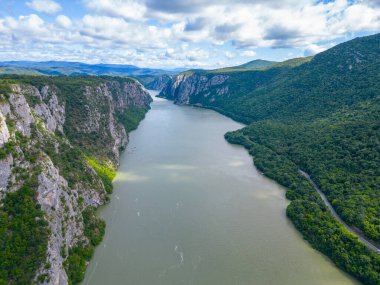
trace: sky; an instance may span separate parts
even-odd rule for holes
[[[177,0],[9,0],[0,0],[0,61],[19,60],[45,61],[52,60],[76,61],[90,63],[134,64],[141,67],[160,68],[216,68],[241,64],[256,59],[282,61],[290,58],[314,55],[339,43],[358,37],[380,32],[380,0]]]

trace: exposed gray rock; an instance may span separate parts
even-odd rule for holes
[[[50,239],[48,243],[46,263],[50,263],[50,268],[47,269],[42,265],[37,275],[42,274],[48,274],[51,280],[44,284],[64,285],[68,283],[68,278],[63,266],[64,259],[61,255],[61,248],[67,249],[74,244],[77,239],[82,235],[82,223],[78,226],[74,219],[81,214],[73,210],[78,207],[72,203],[76,203],[76,199],[71,199],[69,192],[67,181],[60,175],[58,170],[53,164],[49,157],[45,157],[41,164],[43,168],[42,172],[38,175],[38,200],[47,217],[51,231]]]
[[[1,111],[0,112],[0,147],[1,147],[6,143],[7,143],[10,137],[10,135],[6,122],[6,120],[5,115],[4,117]]]
[[[212,86],[217,85],[219,85],[225,82],[229,77],[228,75],[216,75],[211,78],[210,83]]]
[[[123,125],[116,121],[116,112],[124,112],[131,107],[147,107],[152,100],[149,94],[141,84],[136,81],[129,81],[122,84],[117,81],[109,81],[107,82],[95,87],[87,86],[85,90],[86,106],[86,114],[84,114],[85,118],[82,123],[78,121],[78,131],[87,134],[95,132],[99,134],[106,132],[112,139],[110,146],[113,156],[112,161],[114,165],[118,165],[119,157],[119,151],[121,147],[125,147],[128,141],[127,133]],[[107,114],[102,113],[99,108],[102,108],[108,110]],[[105,122],[108,127],[104,129]]]
[[[9,101],[14,111],[13,113],[16,118],[16,129],[22,133],[25,136],[29,137],[31,133],[31,130],[30,125],[35,122],[30,109],[30,108],[24,96],[20,94],[16,93],[11,93],[9,96]],[[17,87],[16,90],[21,90],[21,88]]]
[[[0,102],[0,111],[3,115],[4,117],[8,116],[9,113],[10,115],[11,109],[10,111],[10,106],[8,102]]]
[[[6,190],[8,183],[8,181],[11,175],[12,171],[13,162],[13,158],[11,154],[10,153],[7,157],[1,160],[0,161],[0,199],[1,199],[3,195],[2,195]]]
[[[153,90],[155,90],[160,91],[166,87],[169,82],[170,82],[171,78],[169,75],[161,75],[163,76],[159,76],[156,78],[151,82],[147,84],[145,84],[146,88]]]
[[[161,95],[168,98],[174,100],[178,104],[189,104],[192,98],[199,96],[204,98],[211,97],[208,99],[211,102],[215,101],[213,94],[219,95],[223,95],[227,94],[229,90],[227,85],[223,85],[229,77],[228,75],[214,75],[210,76],[195,74],[191,74],[183,73],[185,74],[180,74],[174,77],[170,83],[162,90]],[[199,105],[201,103],[195,102]],[[218,89],[217,87],[221,85]]]
[[[43,99],[42,103],[38,104],[34,107],[34,111],[35,115],[39,117],[43,121],[46,128],[48,131],[53,132],[58,129],[61,132],[63,132],[63,127],[65,120],[65,107],[63,103],[61,105],[59,102],[55,91],[49,86],[44,86],[41,91],[41,95],[37,94]]]
[[[216,93],[221,96],[222,95],[224,95],[228,93],[229,91],[229,86],[227,86],[229,85],[225,86],[219,89],[217,89]]]

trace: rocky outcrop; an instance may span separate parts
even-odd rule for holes
[[[48,86],[44,86],[39,94],[38,91],[34,94],[41,99],[41,103],[36,105],[34,109],[35,113],[43,122],[47,130],[51,132],[55,132],[57,130],[63,133],[63,127],[65,120],[65,108],[64,103],[60,103],[57,96],[56,92],[53,87]]]
[[[82,234],[81,227],[70,227],[70,232],[63,233],[63,229],[65,225],[64,221],[80,215],[74,211],[75,207],[71,202],[67,181],[60,175],[58,169],[53,164],[51,160],[47,156],[43,164],[43,169],[41,173],[38,177],[38,201],[45,213],[51,230],[51,236],[48,244],[47,253],[47,259],[46,263],[51,264],[50,268],[46,269],[44,265],[39,270],[38,275],[47,274],[51,279],[45,283],[59,285],[68,283],[68,278],[63,265],[64,259],[61,255],[61,248],[69,248],[65,245],[69,246],[73,244],[73,236]],[[68,210],[66,213],[65,209],[66,205]]]
[[[10,134],[6,123],[6,119],[4,115],[3,115],[1,111],[0,112],[0,147],[1,147],[6,143],[7,143],[10,137]]]
[[[167,75],[163,75],[156,77],[154,80],[146,84],[145,83],[146,88],[150,89],[151,90],[155,90],[160,91],[165,88],[167,84],[171,81],[171,76]]]
[[[15,120],[16,124],[16,130],[20,132],[23,136],[29,137],[31,133],[31,129],[30,126],[33,122],[34,124],[34,119],[31,113],[30,106],[27,104],[26,99],[20,92],[21,92],[21,88],[19,86],[18,88],[14,88],[15,93],[11,93],[9,96],[9,101],[11,106],[13,110],[11,118]]]
[[[0,202],[8,192],[16,191],[24,184],[25,173],[36,174],[37,185],[36,192],[37,201],[44,213],[50,232],[46,250],[46,260],[40,266],[32,283],[62,285],[69,284],[69,278],[64,265],[71,248],[89,244],[89,239],[84,233],[84,221],[81,213],[89,206],[98,207],[106,202],[107,196],[103,180],[86,159],[87,155],[95,159],[102,158],[104,163],[111,163],[113,167],[117,166],[121,147],[126,145],[128,141],[127,131],[117,117],[117,113],[122,113],[133,107],[140,107],[147,110],[152,99],[142,85],[132,79],[102,79],[90,78],[90,84],[79,85],[75,95],[69,94],[62,88],[62,82],[51,80],[43,86],[20,83],[11,85],[9,95],[0,104]],[[12,146],[5,148],[5,144],[10,141]],[[85,179],[75,178],[84,174]],[[74,104],[69,100],[77,100],[78,104]],[[83,150],[82,154],[75,149]],[[69,160],[81,160],[75,162]]]
[[[95,133],[106,138],[109,143],[103,145],[104,150],[112,154],[109,158],[111,164],[118,165],[120,149],[125,147],[128,141],[127,133],[123,125],[116,118],[117,114],[122,113],[130,108],[137,107],[142,107],[147,108],[152,100],[149,94],[141,84],[136,81],[129,80],[124,82],[115,81],[106,82],[97,86],[86,86],[83,101],[86,102],[84,111],[78,118],[76,125],[76,132],[85,136],[89,134]]]
[[[11,154],[8,155],[8,156],[3,159],[0,160],[0,199],[1,199],[5,192],[7,188],[9,177],[10,179],[13,163],[13,158]]]
[[[229,75],[221,75],[190,73],[184,73],[176,76],[172,79],[160,93],[161,96],[172,100],[178,104],[194,104],[201,105],[204,100],[211,102],[215,101],[217,96],[226,95],[230,88],[224,83],[229,79]]]

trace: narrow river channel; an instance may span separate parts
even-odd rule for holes
[[[286,218],[285,211],[287,204],[284,189],[262,175],[253,166],[252,159],[243,147],[231,145],[224,140],[223,134],[243,126],[213,111],[185,106],[177,106],[166,100],[155,98],[151,109],[136,131],[130,133],[130,142],[121,159],[121,164],[114,182],[114,190],[110,204],[99,209],[99,215],[107,221],[107,228],[104,240],[98,247],[87,269],[85,279],[82,284],[101,285],[263,285],[330,285],[359,284],[337,268],[328,260],[309,246]]]

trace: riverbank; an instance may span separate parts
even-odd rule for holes
[[[250,157],[243,148],[229,144],[223,137],[225,132],[238,129],[244,126],[211,110],[174,105],[170,101],[157,99],[151,104],[152,108],[136,130],[130,134],[130,142],[121,160],[121,164],[114,182],[114,191],[110,204],[100,209],[99,215],[106,220],[108,225],[103,243],[97,248],[88,268],[83,284],[98,285],[102,284],[175,285],[183,283],[205,285],[256,284],[260,285],[275,284],[345,285],[358,283],[340,270],[306,243],[287,219],[285,211],[287,204],[282,187],[263,176],[254,168]]]
[[[320,251],[330,258],[338,267],[350,273],[365,284],[380,284],[379,273],[380,256],[360,241],[357,236],[348,231],[342,224],[340,224],[330,212],[313,186],[303,175],[299,173],[299,166],[292,162],[289,158],[253,141],[240,131],[226,133],[225,137],[231,143],[241,145],[245,147],[254,159],[255,166],[267,176],[282,185],[287,189],[286,196],[291,202],[287,208],[287,215],[296,227],[310,244],[314,248]],[[367,257],[366,263],[360,263],[355,260],[361,260],[362,255]],[[352,260],[347,260],[347,256],[351,256]]]

